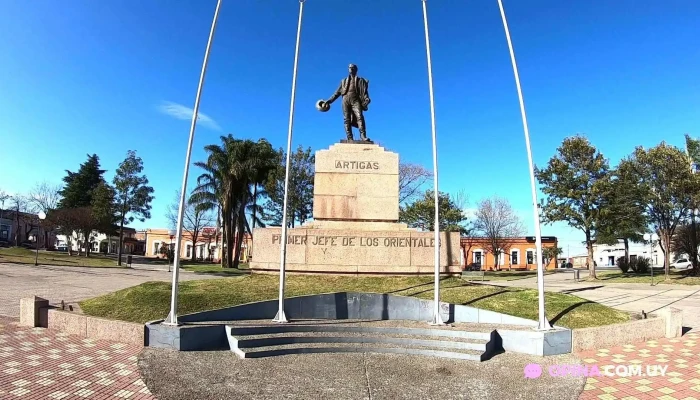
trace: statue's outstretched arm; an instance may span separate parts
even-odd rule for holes
[[[327,101],[328,104],[330,104],[334,102],[341,94],[342,84],[342,80],[339,86],[335,92]]]

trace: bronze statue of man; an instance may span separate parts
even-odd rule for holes
[[[371,101],[369,96],[368,87],[369,82],[367,79],[357,76],[358,67],[353,64],[349,64],[349,75],[342,80],[339,87],[331,97],[325,102],[324,106],[329,107],[339,96],[343,96],[342,105],[345,131],[348,140],[354,140],[352,129],[353,126],[358,128],[360,133],[360,137],[362,141],[370,141],[367,137],[364,117],[363,112],[368,110],[368,106]]]

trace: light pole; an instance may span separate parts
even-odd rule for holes
[[[172,258],[174,261],[174,255],[175,254],[170,252],[173,252],[173,239],[176,235],[176,231],[175,230],[171,230],[169,231],[170,243],[170,247],[169,245],[167,256],[168,254],[168,272],[172,271],[170,270],[171,265],[171,254],[172,254]]]
[[[540,215],[539,204],[537,200],[537,193],[529,131],[521,85],[513,47],[502,0],[498,0],[499,7],[511,59],[520,107],[525,139],[526,149],[528,158],[533,208],[534,230],[535,235],[537,256],[536,263],[537,267],[538,307],[538,330],[547,330],[552,329],[550,324],[546,317],[545,309],[544,286],[544,267],[542,257],[543,253],[540,223]]]
[[[654,241],[658,239],[658,235],[654,233],[650,234],[651,233],[645,233],[643,236],[644,239],[650,242],[650,260],[651,282],[651,286],[655,285],[654,284],[653,277],[653,249]]]
[[[39,236],[41,225],[41,221],[42,221],[46,218],[46,214],[42,211],[40,211],[37,215],[39,219],[39,224],[37,228],[37,232],[35,236],[36,247],[35,262],[35,266],[38,266],[38,262],[39,242]]]

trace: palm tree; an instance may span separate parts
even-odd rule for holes
[[[231,134],[221,137],[222,144],[205,146],[208,157],[206,162],[198,162],[194,164],[205,171],[197,179],[197,186],[193,191],[191,200],[204,208],[212,209],[218,206],[221,211],[224,237],[222,243],[225,243],[226,253],[226,267],[238,268],[242,240],[246,231],[251,231],[246,218],[246,211],[252,211],[252,222],[258,222],[259,209],[257,205],[258,193],[258,186],[263,185],[271,169],[275,167],[276,154],[267,140],[261,139],[257,141],[236,139]]]

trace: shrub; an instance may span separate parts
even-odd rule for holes
[[[624,273],[628,273],[629,269],[630,269],[631,265],[623,255],[622,257],[618,257],[616,261],[616,264],[620,270]]]
[[[635,261],[634,265],[631,266],[635,273],[643,274],[645,273],[649,273],[650,269],[651,261],[649,258],[639,257]]]

